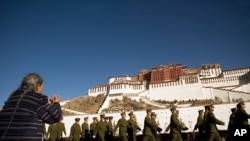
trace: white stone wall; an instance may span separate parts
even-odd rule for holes
[[[129,93],[138,93],[145,90],[145,88],[143,84],[139,85],[139,84],[132,85],[134,84],[113,84],[115,85],[111,85],[110,88],[109,94],[124,93],[124,94]]]
[[[117,77],[110,77],[109,80],[109,84],[110,84],[118,80],[131,80],[131,77],[127,76],[119,76]]]
[[[198,83],[189,84],[185,84],[181,85],[179,82],[179,84],[170,82],[166,82],[168,83],[166,84],[170,86],[160,85],[155,84],[155,85],[150,84],[149,95],[149,96],[151,100],[155,100],[164,99],[168,101],[179,100],[199,99],[203,99],[207,98],[203,95],[201,85]]]
[[[219,97],[222,101],[223,102],[231,102],[234,100],[232,99],[237,99],[242,98],[242,100],[246,101],[250,100],[250,93],[239,92],[237,91],[225,90],[216,88],[212,88],[210,87],[208,88],[203,88],[203,92],[206,96],[207,97],[211,97],[213,100],[215,97]]]
[[[96,96],[100,94],[106,94],[107,92],[107,86],[102,86],[98,87],[90,88],[88,91],[88,96]]]
[[[250,83],[243,85],[239,87],[233,88],[232,90],[244,92],[250,93]]]

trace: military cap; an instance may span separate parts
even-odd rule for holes
[[[129,116],[133,115],[133,112],[131,112],[128,114]]]
[[[231,112],[237,111],[236,110],[236,108],[231,108]]]
[[[104,118],[105,116],[106,115],[102,114],[101,113],[100,118]]]
[[[75,121],[80,121],[80,118],[75,118]]]
[[[122,112],[121,115],[126,115],[126,113],[124,112]]]
[[[84,117],[84,120],[87,120],[88,118],[89,117]]]
[[[107,116],[104,117],[106,121],[107,120],[110,118]]]
[[[97,117],[93,117],[93,120],[97,120]]]
[[[237,109],[242,108],[242,105],[245,105],[244,101],[242,101],[237,104]]]
[[[242,101],[238,103],[241,105],[245,105],[244,101]]]
[[[113,119],[113,116],[110,116],[109,119]]]
[[[152,111],[151,116],[156,116],[157,115],[154,111],[153,113]]]
[[[206,111],[209,107],[209,105],[206,105],[204,107]]]
[[[146,112],[151,112],[153,110],[151,109],[147,109]]]
[[[204,110],[200,110],[197,112],[202,113],[204,112]]]

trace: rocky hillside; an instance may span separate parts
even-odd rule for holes
[[[99,95],[95,97],[91,96],[84,96],[80,97],[70,100],[66,104],[61,107],[64,108],[72,110],[81,112],[88,113],[93,114],[91,113],[96,113],[104,99],[104,95],[102,94]],[[67,112],[69,111],[63,111],[64,115],[70,115],[74,113]]]
[[[91,96],[85,96],[77,98],[70,100],[64,105],[62,105],[62,109],[63,108],[80,112],[92,114],[96,113],[103,101],[105,97],[103,94],[101,94],[95,97]],[[122,109],[127,108],[132,109],[135,111],[140,110],[144,110],[148,108],[157,109],[159,109],[159,107],[157,107],[144,103],[146,102],[141,101],[137,102],[139,101],[131,100],[130,98],[124,97],[123,100],[113,99],[115,100],[110,100],[109,105],[109,106],[106,110],[114,108]],[[75,115],[75,114],[68,111],[63,110],[63,114],[66,115]]]

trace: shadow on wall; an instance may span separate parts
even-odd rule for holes
[[[245,74],[240,76],[239,77],[239,84],[241,85],[248,84],[250,81],[250,71]]]

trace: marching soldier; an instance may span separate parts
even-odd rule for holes
[[[105,134],[107,129],[107,125],[104,120],[105,115],[101,114],[103,115],[100,115],[100,120],[97,124],[94,134],[94,139],[96,137],[98,141],[105,141]]]
[[[206,124],[205,122],[208,132],[208,141],[215,141],[213,140],[221,141],[222,139],[220,135],[216,126],[216,124],[222,125],[226,124],[222,121],[218,120],[215,116],[213,112],[214,112],[214,106],[211,104],[209,107],[209,111],[207,115],[206,122]]]
[[[48,130],[48,132],[46,134],[46,138],[47,138],[51,141],[56,141],[58,136],[57,132],[58,134],[57,129],[57,123],[53,123],[55,124],[49,125]]]
[[[66,133],[65,124],[63,122],[63,117],[57,124],[58,131],[57,129],[58,133],[57,141],[58,140],[59,140],[63,138],[63,132],[66,137]]]
[[[80,141],[81,133],[81,127],[79,122],[80,120],[80,118],[76,118],[75,121],[75,123],[71,126],[70,135],[70,139],[73,141]]]
[[[90,136],[89,130],[88,117],[84,117],[84,124],[83,122],[81,128],[82,126],[82,137],[83,141],[88,141],[89,139],[89,134]]]
[[[198,113],[199,113],[196,124],[195,123],[194,131],[198,129],[199,133],[197,140],[198,141],[202,141],[204,137],[203,128],[203,122],[204,114],[204,110],[199,110]]]
[[[137,130],[140,131],[141,131],[141,129],[138,125],[136,121],[135,114],[134,116],[133,112],[131,112],[128,114],[130,117],[130,119],[128,121],[128,131],[127,129],[128,135],[128,140],[131,141],[136,141],[136,134]]]
[[[235,126],[236,123],[234,123],[235,121],[236,108],[231,108],[231,112],[233,113],[230,114],[228,126],[228,140],[227,138],[228,141],[232,140],[232,139],[234,135],[235,129],[236,129]]]
[[[112,122],[113,118],[111,115],[109,118],[108,116],[107,130],[107,141],[113,141],[113,127]]]
[[[250,114],[247,113],[245,109],[245,103],[243,102],[241,102],[237,104],[237,112],[235,114],[235,119],[236,127],[239,129],[243,129],[250,126],[249,125],[248,119],[250,118]]]
[[[147,109],[146,112],[147,114],[144,120],[144,124],[143,135],[143,141],[156,141],[156,139],[154,135],[151,130],[153,128],[157,128],[158,125],[156,124],[155,123],[151,118],[151,114],[152,110],[151,109]]]
[[[127,130],[128,124],[126,118],[126,114],[127,113],[123,112],[121,113],[121,117],[118,121],[114,129],[114,131],[115,133],[117,129],[119,126],[119,137],[121,141],[128,141],[127,136]]]
[[[183,124],[179,121],[178,117],[178,113],[175,107],[174,107],[170,109],[172,113],[170,120],[170,129],[171,141],[181,141],[183,140],[181,134],[181,130],[188,130],[188,128],[183,126]]]
[[[95,140],[93,137],[96,129],[97,123],[97,117],[93,117],[93,121],[90,125],[90,136],[91,140]]]
[[[235,127],[239,130],[245,129],[248,132],[246,133],[248,134],[244,135],[244,139],[248,139],[249,141],[249,133],[248,133],[250,130],[250,126],[248,120],[249,118],[250,120],[250,114],[247,113],[245,109],[245,103],[243,102],[239,102],[237,105],[237,110],[235,114],[235,118],[234,123],[235,123]],[[242,140],[242,138],[239,139]]]
[[[106,124],[106,129],[105,136],[105,140],[108,141],[109,129],[109,118],[110,117],[106,116],[105,115],[104,120]]]
[[[158,140],[157,132],[159,132],[159,134],[162,130],[163,129],[159,127],[156,121],[156,116],[155,112],[152,112],[151,115],[152,120],[154,121],[157,126],[158,127],[154,128],[151,129],[153,134],[154,134],[156,140]]]

